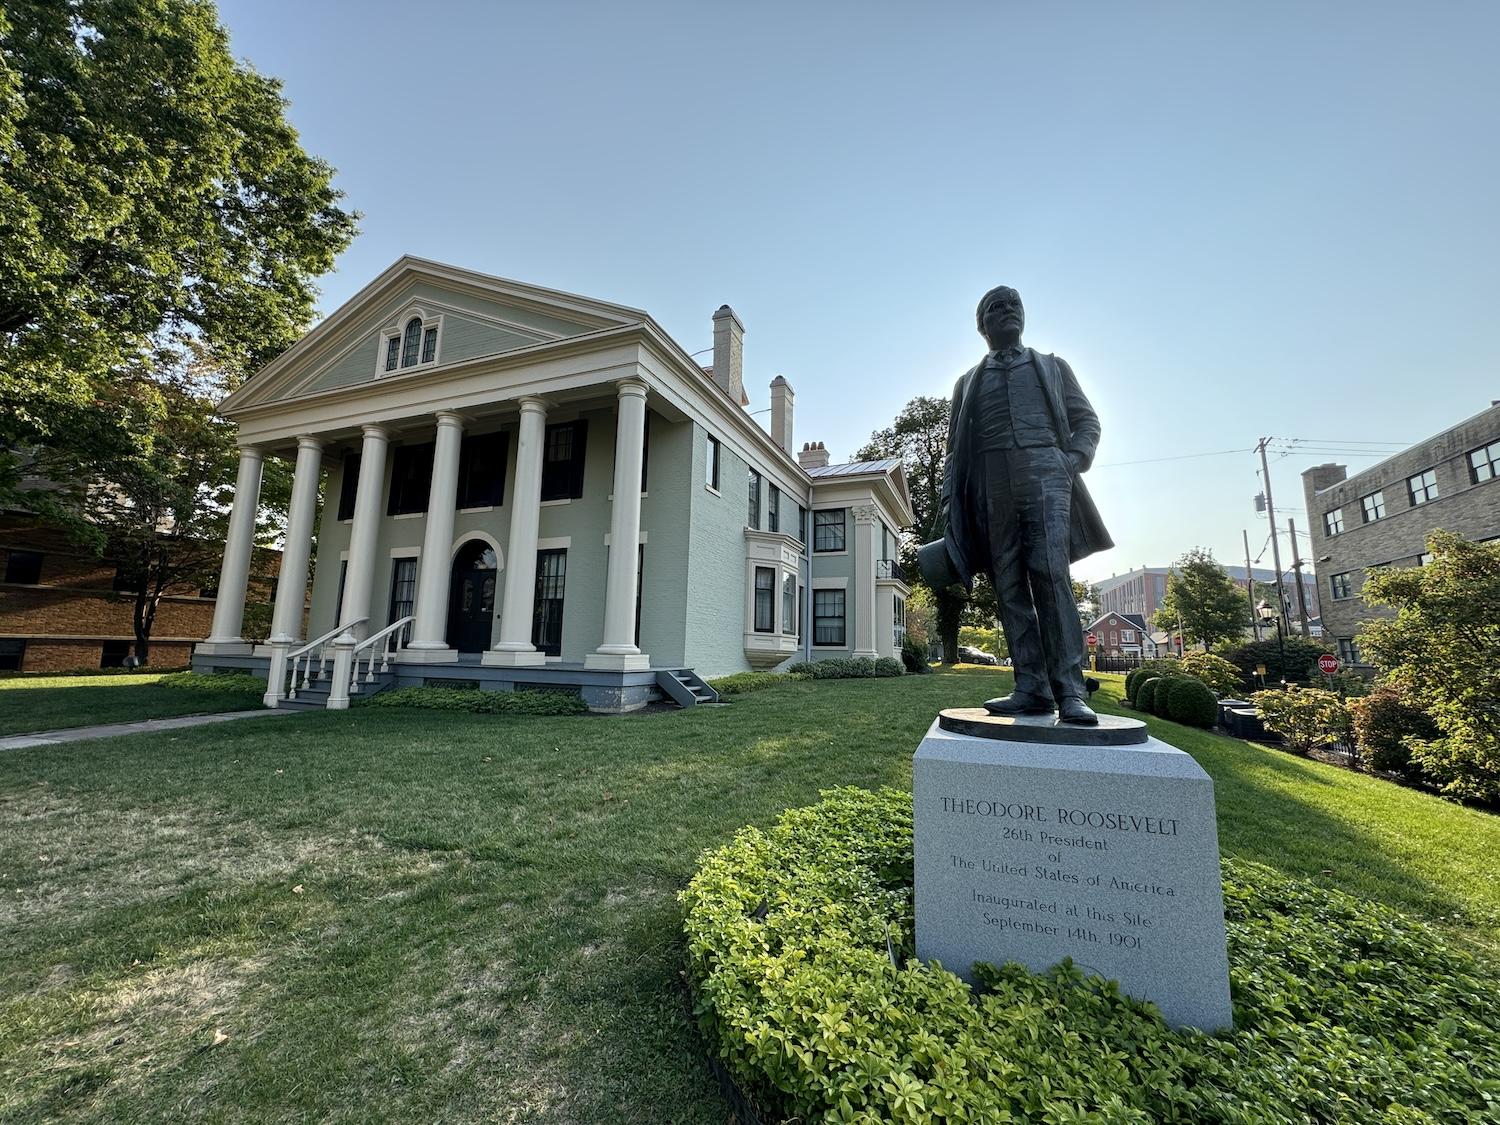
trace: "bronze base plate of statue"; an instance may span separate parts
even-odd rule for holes
[[[1071,586],[1070,564],[1114,545],[1080,477],[1093,461],[1100,437],[1099,421],[1066,361],[1021,345],[1025,309],[1016,290],[1001,286],[985,294],[977,307],[977,325],[991,350],[959,380],[954,392],[941,496],[946,534],[917,552],[924,580],[935,590],[956,584],[969,588],[976,574],[988,574],[994,586],[1015,675],[1015,691],[983,705],[990,714],[1001,716],[1052,716],[1062,723],[1096,726],[1099,719],[1088,704],[1083,672],[1084,636]]]

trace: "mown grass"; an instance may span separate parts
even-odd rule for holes
[[[703,851],[834,784],[910,786],[910,756],[935,711],[1008,689],[1005,672],[968,670],[895,680],[794,682],[740,698],[730,707],[609,719],[468,716],[374,708],[286,717],[272,732],[243,723],[0,756],[0,1070],[0,1120],[163,1120],[723,1121],[728,1113],[703,1057],[681,989],[680,913],[674,898]],[[1216,779],[1223,850],[1420,914],[1471,946],[1500,950],[1500,887],[1484,859],[1500,853],[1500,820],[1372,779],[1153,720],[1158,733],[1194,753]]]
[[[136,673],[113,675],[67,675],[0,678],[0,736],[102,724],[254,708],[261,705],[259,693],[231,691],[182,690],[158,683],[166,673]]]

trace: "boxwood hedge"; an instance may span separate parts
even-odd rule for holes
[[[1494,1121],[1500,1113],[1500,1005],[1489,970],[1398,913],[1248,864],[1225,862],[1224,885],[1235,1030],[1214,1035],[1168,1029],[1155,1009],[1066,963],[1040,976],[1013,965],[984,969],[978,996],[952,973],[914,959],[911,798],[903,792],[828,790],[820,804],[787,812],[769,832],[747,827],[729,845],[708,855],[681,897],[697,1014],[714,1051],[768,1120],[856,1122],[894,1121],[1175,1122],[1236,1123]]]
[[[370,697],[363,704],[369,706],[419,709],[502,715],[558,716],[588,713],[588,706],[579,695],[555,691],[521,690],[506,692],[430,686],[414,686],[386,691]]]
[[[1177,722],[1202,728],[1212,728],[1217,722],[1217,699],[1212,689],[1202,680],[1194,676],[1185,675],[1170,680],[1166,693],[1166,708],[1158,707],[1158,712]]]

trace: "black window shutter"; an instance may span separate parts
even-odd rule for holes
[[[360,453],[348,453],[344,455],[338,514],[338,520],[353,519],[361,459]]]

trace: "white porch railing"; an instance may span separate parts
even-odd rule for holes
[[[364,640],[357,642],[351,631],[346,630],[333,640],[333,675],[327,709],[348,709],[351,695],[361,692],[360,663],[365,662],[364,684],[374,682],[377,661],[383,674],[389,670],[391,658],[398,655],[405,648],[404,631],[415,619],[409,615],[390,624]]]
[[[321,636],[294,650],[282,645],[273,645],[264,704],[274,708],[282,698],[295,699],[299,689],[305,689],[326,675],[329,661],[327,646],[338,635],[367,621],[362,617],[346,625],[337,626]]]

